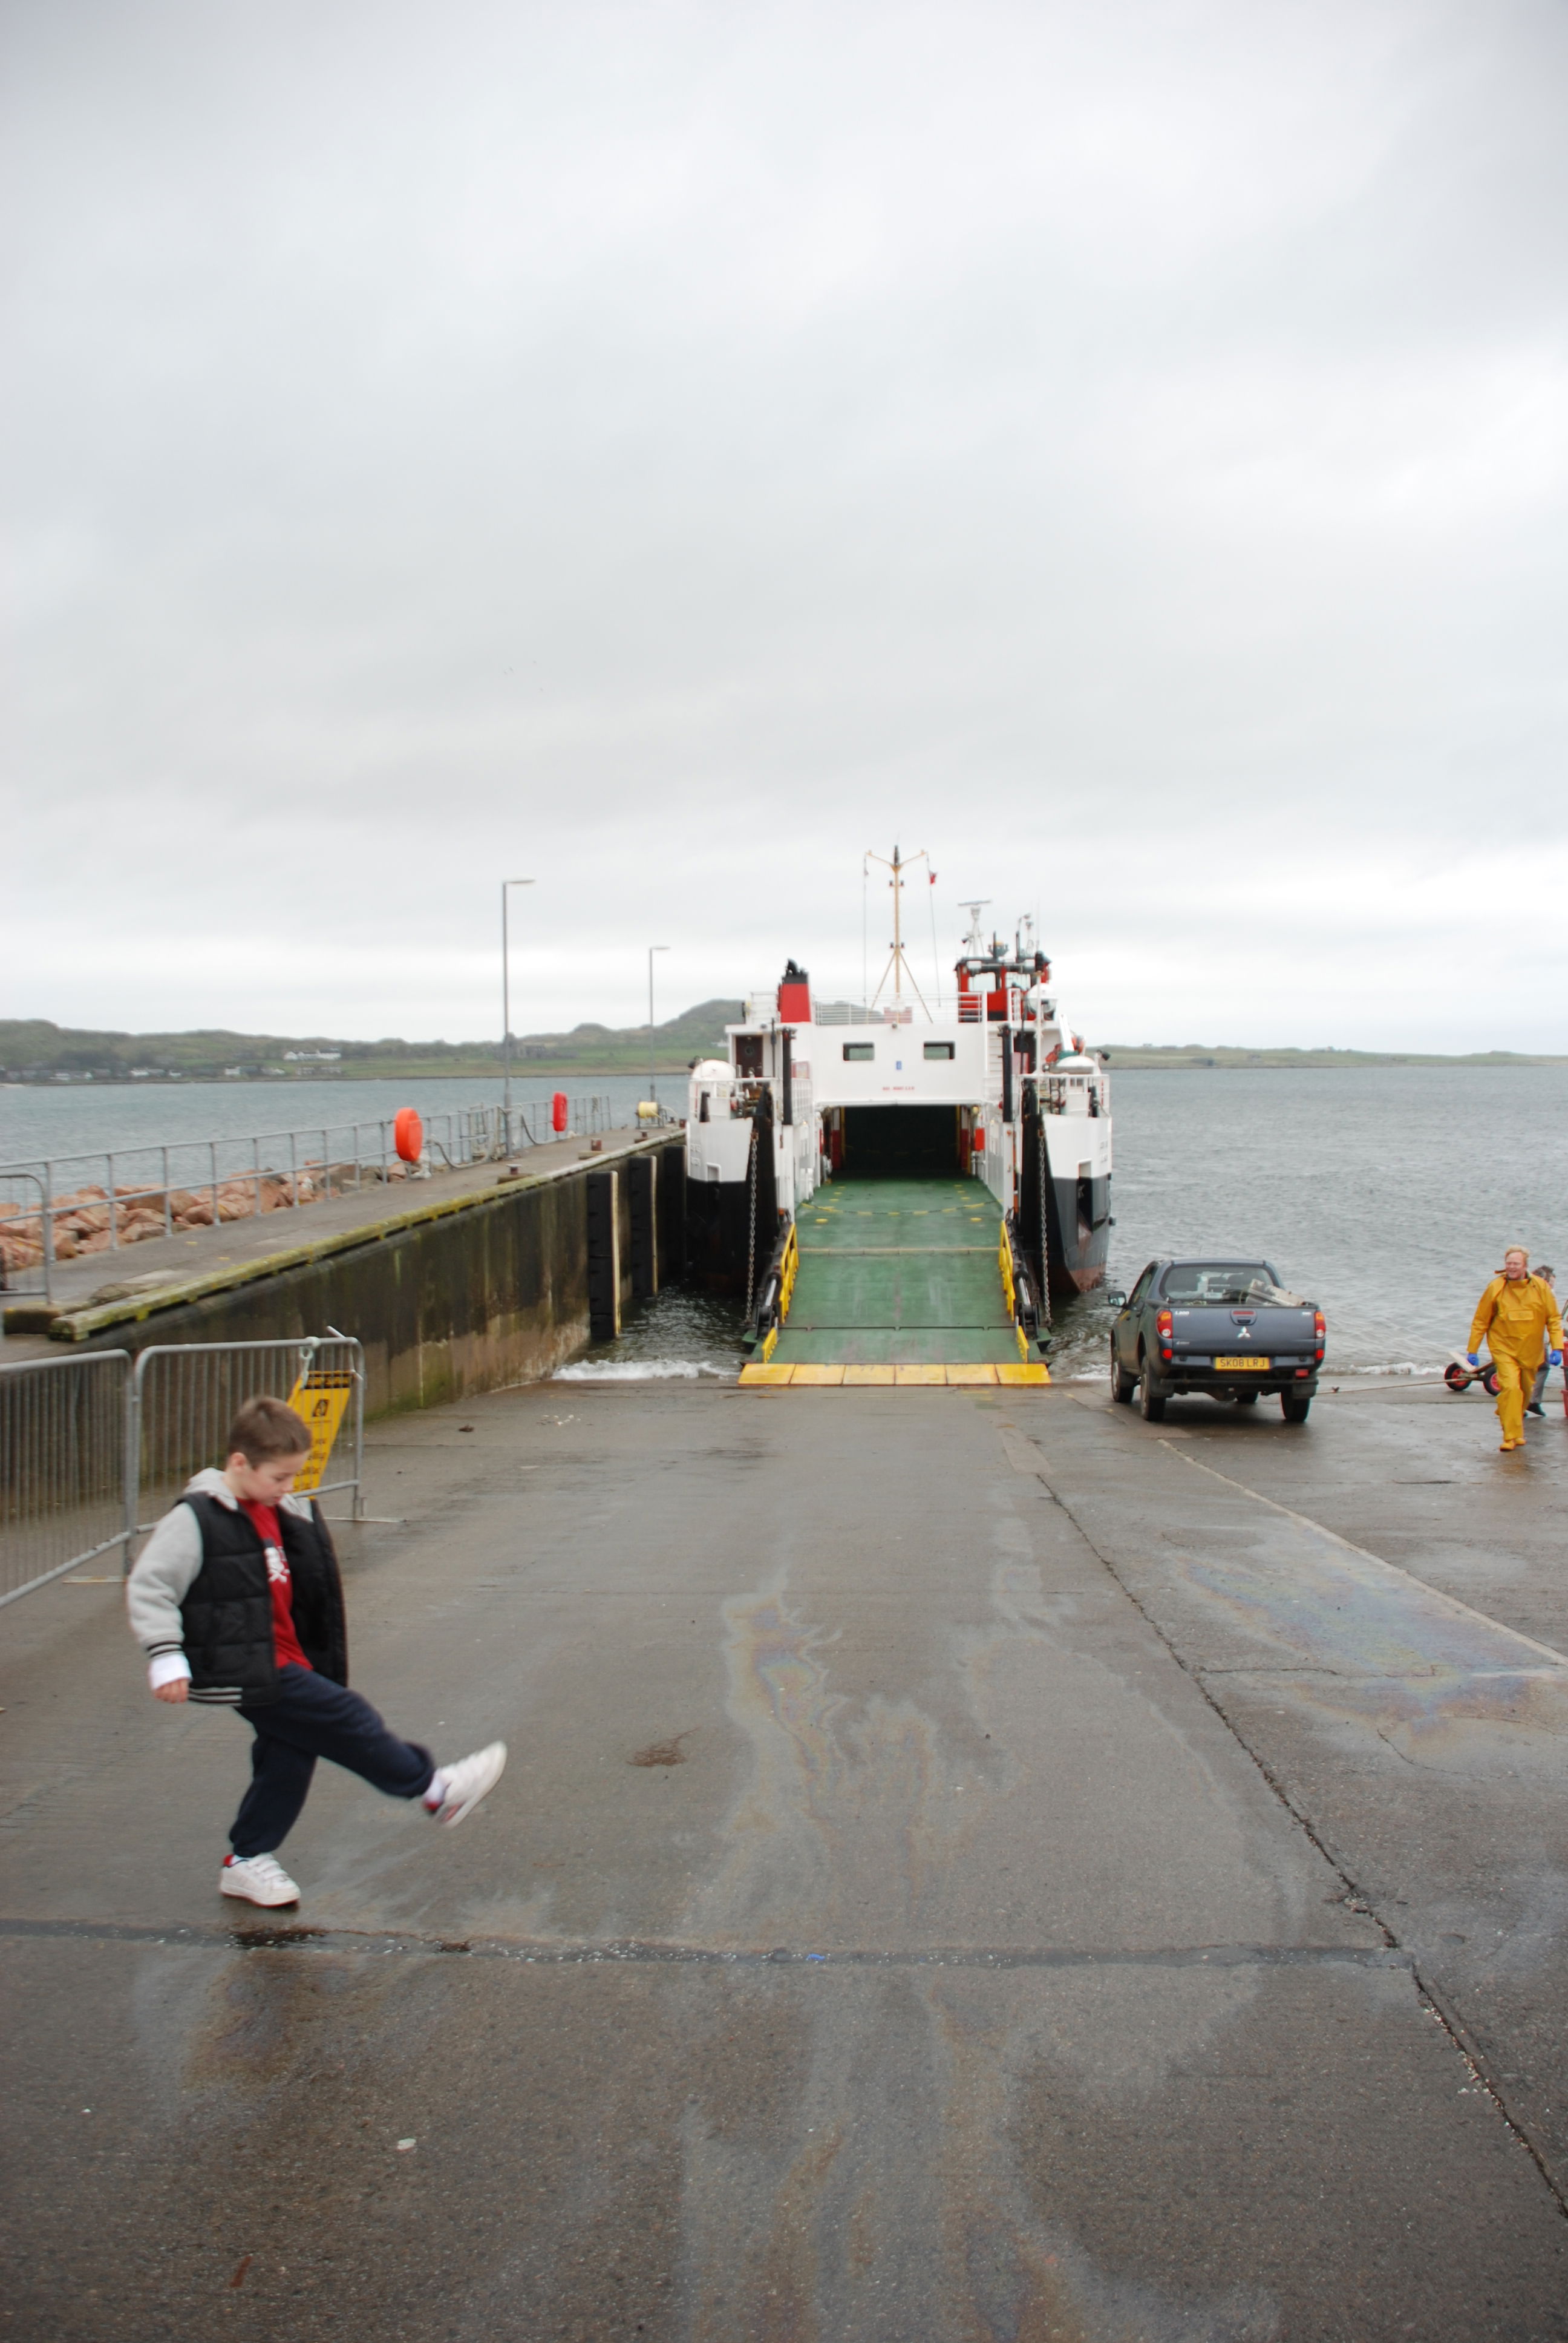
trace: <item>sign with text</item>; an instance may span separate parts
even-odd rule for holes
[[[300,1376],[289,1396],[288,1404],[301,1416],[310,1430],[312,1445],[308,1459],[296,1478],[294,1487],[297,1493],[309,1493],[320,1487],[333,1446],[354,1389],[355,1376],[351,1371],[319,1369]]]

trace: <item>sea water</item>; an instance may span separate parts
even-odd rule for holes
[[[1329,1319],[1329,1373],[1388,1376],[1434,1373],[1466,1337],[1476,1298],[1510,1242],[1527,1244],[1534,1260],[1568,1268],[1568,1202],[1558,1186],[1568,1154],[1568,1066],[1121,1071],[1112,1066],[1115,1152],[1109,1283],[1126,1289],[1157,1254],[1231,1254],[1269,1260],[1285,1284],[1320,1304]],[[436,1077],[429,1080],[25,1088],[0,1092],[0,1156],[10,1160],[208,1138],[239,1141],[256,1132],[379,1119],[408,1104],[429,1115],[499,1101],[498,1082]],[[733,1375],[740,1362],[739,1310],[730,1302],[674,1287],[631,1318],[618,1344],[598,1347],[567,1374]],[[1102,1375],[1111,1313],[1092,1295],[1058,1311],[1050,1364],[1057,1376]],[[515,1081],[514,1101],[535,1105],[558,1086],[575,1097],[609,1096],[615,1121],[628,1120],[648,1079],[600,1075],[539,1080]],[[672,1112],[684,1110],[683,1078],[662,1076],[658,1093]]]
[[[249,1165],[249,1141],[299,1131],[303,1161],[313,1136],[392,1119],[404,1107],[414,1107],[426,1120],[502,1103],[501,1079],[449,1077],[350,1080],[312,1078],[190,1082],[30,1084],[0,1087],[0,1162],[56,1161],[109,1149],[116,1152],[216,1141],[227,1146],[234,1166]],[[616,1121],[634,1121],[636,1103],[648,1094],[648,1076],[591,1075],[544,1078],[514,1076],[512,1103],[532,1120],[559,1089],[574,1101],[608,1097]],[[679,1073],[659,1077],[656,1094],[672,1113],[684,1114],[688,1081]]]

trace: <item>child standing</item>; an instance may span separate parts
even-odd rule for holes
[[[305,1422],[280,1399],[258,1396],[241,1408],[230,1431],[225,1467],[200,1471],[154,1532],[126,1583],[130,1627],[147,1654],[152,1693],[166,1704],[192,1700],[236,1706],[254,1731],[253,1778],[230,1830],[231,1851],[220,1874],[220,1892],[268,1907],[298,1903],[299,1890],[274,1857],[305,1804],[317,1757],[327,1757],[393,1796],[419,1801],[441,1823],[460,1823],[498,1781],[508,1753],[499,1741],[442,1769],[422,1746],[397,1739],[367,1701],[347,1687],[344,1604],[337,1557],[327,1523],[310,1498],[289,1493],[312,1444]]]

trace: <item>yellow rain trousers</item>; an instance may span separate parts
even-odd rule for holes
[[[1513,1282],[1498,1274],[1485,1288],[1473,1322],[1468,1347],[1475,1354],[1486,1341],[1500,1380],[1496,1404],[1504,1446],[1523,1446],[1523,1410],[1525,1400],[1547,1346],[1562,1350],[1563,1336],[1558,1301],[1550,1288],[1533,1274]]]

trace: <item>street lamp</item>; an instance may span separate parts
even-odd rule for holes
[[[511,1111],[511,1031],[509,1004],[508,890],[513,887],[530,886],[536,882],[531,879],[508,879],[500,882],[503,963],[503,1021],[505,1075],[504,1087],[504,1121],[506,1151],[509,1160],[512,1153],[510,1124]]]
[[[656,1101],[656,1092],[654,1012],[654,979],[653,960],[656,953],[669,950],[668,946],[657,945],[648,948],[648,1017],[649,1037],[649,1101]]]

